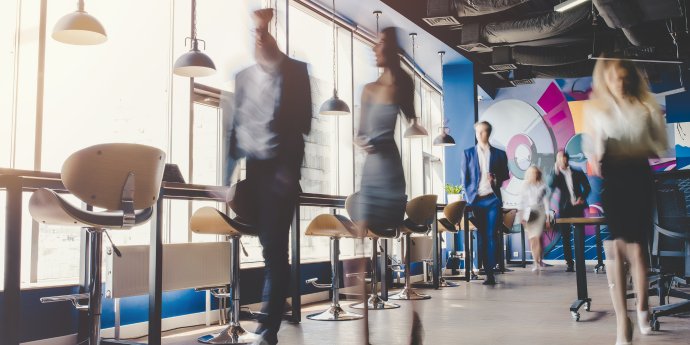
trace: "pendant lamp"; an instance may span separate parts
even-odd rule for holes
[[[77,10],[60,18],[54,27],[52,35],[53,39],[63,43],[77,45],[93,45],[100,44],[107,41],[107,36],[104,28],[100,22],[94,17],[87,13],[84,9],[84,0],[79,0]]]
[[[444,119],[444,126],[440,128],[441,132],[434,140],[433,143],[434,146],[454,146],[456,143],[453,137],[449,133],[449,127],[447,127],[448,120],[445,120]],[[444,104],[444,94],[442,91],[441,96],[441,116],[445,119]],[[441,70],[443,76],[443,57],[446,51],[439,51]]]
[[[197,38],[196,25],[196,0],[192,0],[192,36],[185,39],[185,45],[189,39],[191,42],[191,50],[178,58],[174,64],[173,73],[180,76],[187,77],[202,77],[212,75],[217,71],[212,59],[198,49],[199,41],[204,42],[204,51],[205,49],[205,41]]]
[[[428,136],[428,132],[423,126],[418,123],[419,117],[415,117],[411,125],[405,130],[404,135],[405,138],[420,138]],[[413,82],[416,88],[416,74],[414,70],[416,66],[415,53],[415,39],[417,35],[416,33],[410,33],[409,36],[411,37],[412,45],[412,51],[413,73]],[[420,101],[423,102],[422,90],[421,79],[420,82]],[[423,109],[423,107],[420,108]]]
[[[337,92],[337,86],[338,82],[337,75],[337,30],[335,20],[335,0],[332,3],[333,8],[332,9],[333,43],[333,80],[334,84],[333,91],[333,96],[324,102],[321,106],[319,112],[322,115],[346,115],[350,114],[350,108],[343,100],[339,99]]]

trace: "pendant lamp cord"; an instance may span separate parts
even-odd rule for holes
[[[417,65],[416,66],[415,49],[415,40],[416,34],[410,34],[410,36],[412,40],[412,61],[413,81],[414,87],[416,90],[417,80],[416,75],[417,75],[416,71]],[[421,86],[421,82],[420,84],[420,93],[419,91],[420,103],[422,98]],[[416,122],[418,117],[417,115],[414,120],[414,122]],[[423,111],[421,107],[421,102],[420,105],[420,110]]]
[[[191,25],[192,25],[191,29],[191,33],[192,45],[196,39],[197,35],[196,23],[197,19],[196,10],[196,0],[192,0],[192,21]]]
[[[78,3],[78,11],[80,12],[84,12],[84,8],[85,8],[84,4],[84,0],[79,0]]]
[[[441,85],[441,101],[440,108],[441,110],[443,127],[447,127],[447,121],[445,117],[444,108],[444,94],[443,85]],[[441,74],[441,84],[443,81],[443,59],[445,52],[440,50],[439,54],[440,58]]]
[[[333,76],[334,86],[333,88],[334,92],[334,96],[337,95],[337,86],[338,82],[337,77],[337,56],[336,52],[337,48],[337,33],[335,21],[335,15],[336,11],[335,4],[335,0],[332,0],[332,20],[333,42]]]

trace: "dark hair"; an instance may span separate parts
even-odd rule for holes
[[[395,101],[399,106],[407,120],[411,121],[416,118],[416,113],[414,105],[414,92],[415,87],[413,79],[402,69],[399,56],[401,49],[398,43],[398,31],[396,27],[386,27],[381,32],[386,38],[383,44],[383,53],[387,66],[390,70],[393,76],[395,88]]]
[[[474,128],[476,129],[477,126],[482,125],[486,126],[488,131],[488,134],[491,135],[492,131],[492,126],[489,122],[485,121],[482,121],[475,123]]]

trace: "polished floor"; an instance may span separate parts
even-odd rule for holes
[[[589,296],[593,299],[591,312],[582,311],[581,321],[576,322],[571,318],[569,307],[576,295],[574,273],[564,273],[562,266],[554,266],[536,274],[528,269],[517,268],[512,272],[498,276],[499,284],[493,287],[486,287],[477,282],[467,283],[461,282],[459,287],[423,291],[431,295],[431,300],[413,302],[400,302],[400,309],[370,312],[371,344],[409,344],[412,307],[417,308],[423,321],[424,331],[424,344],[525,344],[534,345],[573,344],[594,345],[615,343],[615,319],[607,289],[606,276],[601,274],[588,273]],[[318,322],[305,319],[299,326],[284,323],[279,335],[281,344],[302,344],[313,345],[336,344],[340,345],[361,344],[357,337],[362,332],[363,321],[329,322]],[[642,336],[636,328],[632,344],[690,344],[690,314],[683,317],[661,317],[661,330],[649,336]],[[197,336],[219,329],[217,325],[210,328],[191,328],[165,333],[164,345],[195,344]],[[323,309],[325,305],[307,305],[303,310],[305,315]],[[629,302],[630,317],[634,317],[634,301]],[[256,326],[251,322],[243,322],[247,329],[253,330]],[[350,305],[349,300],[342,305]]]

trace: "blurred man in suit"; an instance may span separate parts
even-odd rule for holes
[[[268,31],[268,26],[273,16],[273,9],[263,9],[254,12],[253,17],[256,27],[255,54],[256,64],[239,72],[236,77],[233,116],[226,130],[229,150],[228,162],[233,162],[242,157],[246,157],[246,180],[250,193],[243,193],[249,198],[242,200],[250,205],[248,214],[241,215],[257,227],[259,238],[262,245],[265,268],[262,311],[265,315],[256,331],[262,337],[255,344],[272,345],[278,342],[277,335],[283,316],[289,278],[288,245],[290,228],[298,196],[301,165],[304,155],[304,136],[310,132],[312,111],[310,83],[306,64],[290,58],[280,51],[275,40]],[[226,169],[233,170],[235,164],[228,164]],[[233,171],[228,171],[225,176],[231,176]]]
[[[559,217],[583,217],[585,210],[588,206],[586,201],[591,189],[589,182],[585,173],[578,169],[574,168],[569,165],[569,154],[563,150],[557,152],[556,164],[549,180],[549,186],[553,193],[557,190],[560,192],[559,209]],[[571,243],[571,230],[569,224],[559,224],[558,228],[561,233],[562,239],[564,256],[567,266],[566,272],[574,272],[574,264]]]
[[[496,265],[496,254],[495,241],[496,233],[502,217],[502,208],[501,187],[504,181],[509,179],[507,156],[505,152],[490,145],[489,140],[492,130],[491,124],[485,121],[475,123],[476,145],[465,150],[461,173],[467,202],[472,207],[473,221],[478,230],[478,245],[486,276],[485,285],[495,285],[494,269]]]

